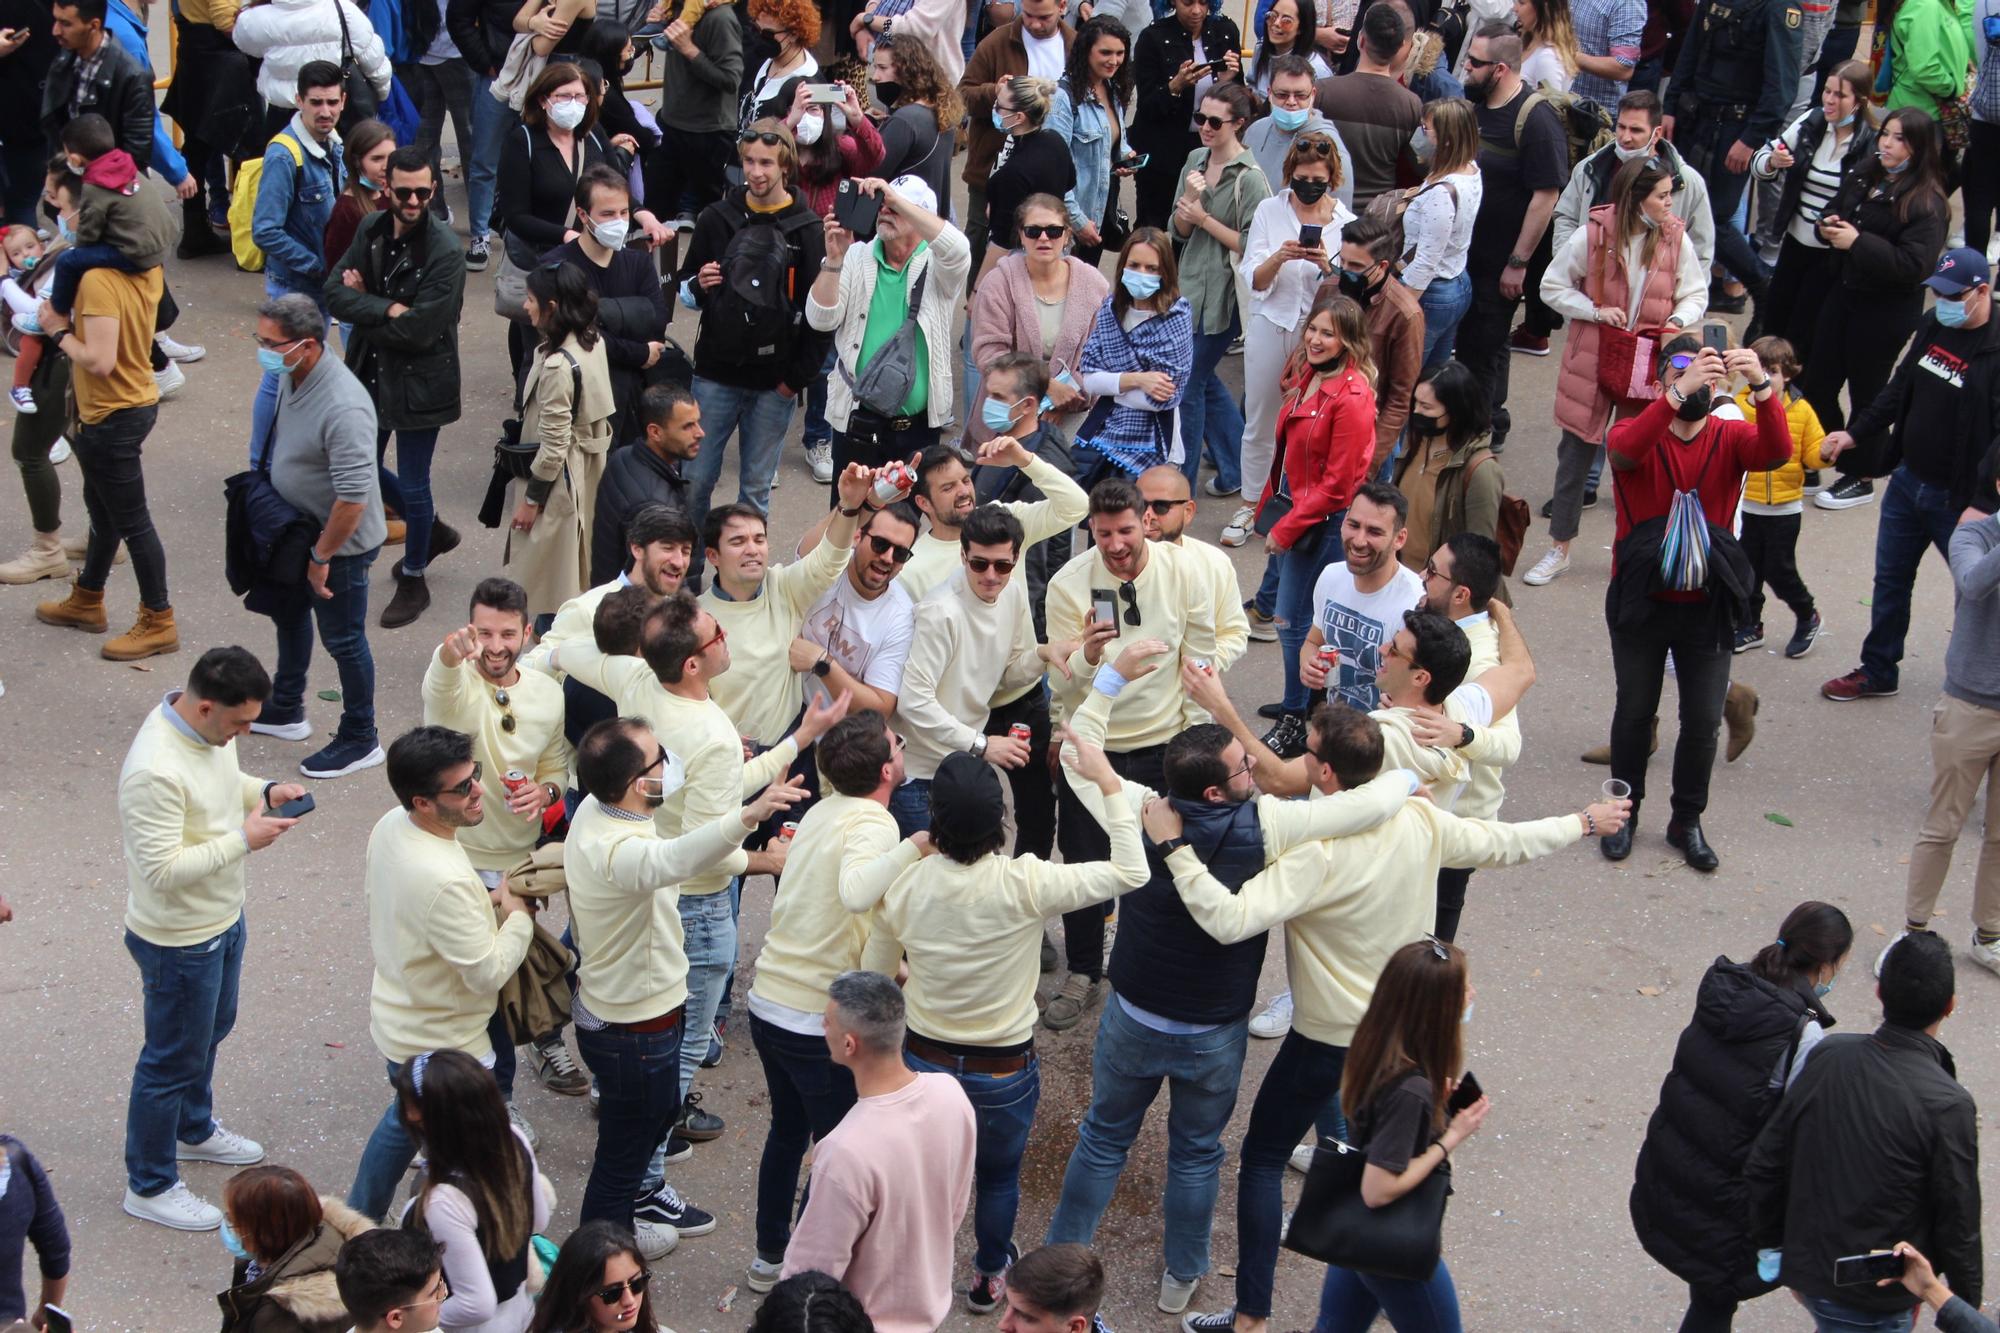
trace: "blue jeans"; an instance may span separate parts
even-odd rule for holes
[[[831,444],[833,429],[825,416],[829,379],[835,373],[837,354],[830,345],[819,376],[805,393],[805,412],[802,443],[808,447],[820,444]]]
[[[1298,656],[1314,621],[1313,589],[1318,577],[1331,560],[1340,556],[1340,532],[1344,514],[1342,510],[1321,526],[1317,533],[1302,538],[1289,550],[1278,556],[1278,585],[1276,601],[1277,632],[1283,658],[1284,676],[1283,705],[1288,712],[1303,713],[1309,704],[1309,692],[1299,676]]]
[[[1091,1243],[1149,1109],[1166,1081],[1169,1099],[1164,1251],[1166,1273],[1190,1281],[1208,1272],[1212,1220],[1225,1153],[1219,1141],[1236,1103],[1247,1043],[1247,1017],[1203,1034],[1176,1035],[1159,1032],[1133,1019],[1115,995],[1103,1007],[1093,1055],[1092,1103],[1079,1129],[1045,1243]]]
[[[976,1141],[974,1172],[975,1271],[985,1276],[997,1276],[1005,1271],[1020,1199],[1020,1169],[1040,1092],[1039,1059],[1032,1054],[1024,1070],[998,1075],[962,1072],[951,1065],[934,1063],[905,1051],[905,1064],[915,1071],[948,1073],[957,1079],[976,1113]]]
[[[475,147],[471,154],[463,154],[467,193],[469,235],[475,242],[489,236],[496,190],[497,170],[506,137],[519,123],[519,115],[489,93],[491,79],[474,70],[471,100],[471,117]]]
[[[1958,517],[1946,489],[1917,480],[1906,467],[1898,467],[1888,480],[1881,501],[1877,532],[1870,628],[1862,644],[1861,665],[1870,682],[1880,688],[1895,688],[1899,681],[1899,667],[1910,622],[1912,592],[1926,549],[1933,546],[1948,560],[1948,545]]]
[[[900,837],[907,838],[920,831],[928,830],[931,822],[930,799],[931,779],[910,779],[896,789],[891,795],[888,809],[896,819]]]
[[[732,434],[740,432],[737,500],[768,514],[772,479],[778,467],[783,442],[797,399],[784,397],[774,389],[758,390],[725,385],[696,375],[691,386],[700,406],[705,434],[704,445],[687,470],[690,483],[690,520],[700,533],[723,469],[724,454]]]
[[[435,512],[430,475],[439,430],[433,428],[421,430],[378,430],[378,468],[382,500],[406,522],[406,534],[401,571],[406,575],[422,577],[429,559]],[[396,439],[398,472],[391,473],[383,462],[392,433]]]
[[[773,1262],[782,1259],[789,1242],[795,1211],[804,1209],[798,1177],[809,1140],[823,1140],[857,1101],[852,1072],[832,1062],[823,1036],[794,1033],[750,1014],[751,1037],[762,1064],[769,1098],[770,1117],[757,1175],[756,1246],[760,1257]]]
[[[379,1222],[384,1219],[403,1175],[415,1158],[418,1147],[401,1122],[395,1082],[401,1067],[400,1062],[386,1061],[385,1065],[391,1088],[389,1104],[369,1137],[346,1201],[348,1206]]]
[[[254,464],[259,450],[270,431],[277,412],[278,390],[278,375],[267,371],[261,377],[253,403],[252,421],[248,447],[250,461]],[[265,295],[270,299],[293,293],[293,289],[283,284],[267,271],[264,277]],[[324,320],[328,317],[321,290],[315,288],[299,292],[314,300]]]
[[[1431,1277],[1421,1282],[1370,1275],[1330,1266],[1323,1281],[1320,1310],[1312,1333],[1366,1333],[1373,1326],[1378,1313],[1386,1316],[1395,1333],[1461,1333],[1458,1299],[1448,1266],[1441,1259]]]
[[[1803,1303],[1813,1318],[1816,1333],[1908,1333],[1912,1326],[1911,1311],[1881,1313],[1857,1310],[1827,1298],[1807,1296]]]
[[[685,1023],[662,1032],[638,1033],[612,1028],[591,1032],[578,1025],[575,1036],[580,1055],[593,1076],[600,1095],[595,1153],[580,1207],[579,1222],[605,1219],[629,1231],[635,1202],[655,1146],[664,1141],[681,1111],[680,1073]]]
[[[1235,1310],[1242,1315],[1267,1319],[1270,1313],[1283,1210],[1282,1183],[1290,1154],[1321,1109],[1338,1092],[1347,1049],[1314,1041],[1293,1030],[1285,1036],[1258,1090],[1242,1142],[1237,1211],[1239,1235]]]
[[[1425,327],[1421,368],[1426,371],[1451,358],[1457,327],[1472,302],[1472,286],[1469,274],[1463,271],[1455,279],[1432,281],[1420,296],[1419,303],[1424,315]]]
[[[366,634],[369,569],[378,552],[373,550],[356,555],[335,557],[328,566],[327,588],[333,596],[323,599],[307,592],[272,616],[277,636],[277,663],[266,716],[277,723],[304,718],[304,695],[313,654],[315,621],[320,638],[338,670],[342,699],[342,715],[337,738],[341,740],[373,743],[377,736],[374,703],[375,668]]]
[[[1184,458],[1181,467],[1192,485],[1197,476],[1204,443],[1217,470],[1216,487],[1229,492],[1241,487],[1241,445],[1245,424],[1242,408],[1216,372],[1229,346],[1241,331],[1240,318],[1233,316],[1227,329],[1215,334],[1195,333],[1193,341],[1193,364],[1180,409],[1181,435]]]
[[[1249,604],[1264,616],[1268,617],[1276,615],[1277,597],[1282,559],[1276,556],[1268,556],[1258,587]]]
[[[175,1143],[198,1144],[213,1135],[212,1082],[217,1048],[233,1029],[237,1013],[239,984],[247,931],[242,917],[234,925],[201,944],[178,947],[155,946],[127,930],[124,944],[138,966],[143,988],[144,1042],[133,1071],[128,1104],[125,1150],[128,1185],[135,1194],[150,1198],[172,1187],[179,1178]]]
[[[117,248],[107,243],[73,246],[61,251],[55,262],[55,275],[50,287],[48,301],[60,315],[70,316],[78,286],[85,272],[93,269],[106,268],[127,272],[137,271],[131,261]]]

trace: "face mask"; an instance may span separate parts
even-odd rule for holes
[[[818,143],[825,127],[824,116],[819,113],[814,113],[801,118],[796,130],[796,142],[802,146]]]
[[[902,87],[898,81],[876,81],[871,84],[875,104],[883,108],[893,108],[902,98]]]
[[[1682,421],[1697,422],[1705,420],[1710,413],[1713,395],[1711,386],[1703,385],[1701,389],[1687,396],[1677,410],[1677,415]]]
[[[235,1258],[245,1261],[250,1261],[252,1257],[226,1218],[220,1224],[219,1239],[226,1250]]]
[[[276,349],[260,346],[257,350],[257,360],[260,367],[264,372],[279,374],[287,373],[294,368],[287,362],[286,355]]]
[[[1900,163],[1892,165],[1885,160],[1883,164],[1884,169],[1890,176],[1899,175],[1908,169],[1911,160],[1907,158]]]
[[[1159,292],[1161,285],[1160,275],[1140,272],[1126,267],[1121,273],[1121,281],[1126,290],[1134,299],[1143,300],[1151,298]]]
[[[1642,209],[1639,216],[1642,225],[1650,230],[1657,230],[1661,224],[1659,220]]]
[[[635,67],[637,63],[637,56],[635,53],[633,56],[625,58],[620,64],[620,70],[621,78],[629,75]]]
[[[747,53],[759,67],[767,60],[775,59],[781,50],[781,43],[774,37],[760,29],[753,29],[747,43]]]
[[[1445,429],[1440,417],[1412,412],[1407,418],[1410,429],[1420,437],[1434,437],[1444,433]]]
[[[1846,115],[1835,122],[1836,128],[1844,128],[1854,124],[1856,117],[1856,113],[1851,112]]]
[[[989,397],[982,402],[981,412],[982,422],[987,429],[997,435],[1009,433],[1014,419],[1014,405],[1003,403]]]
[[[1476,1001],[1468,1001],[1462,1012],[1461,1021],[1462,1024],[1469,1023],[1473,1015]]]
[[[1271,114],[1272,121],[1278,130],[1287,133],[1295,132],[1303,128],[1310,116],[1310,108],[1288,109],[1290,108],[1274,108]]]
[[[834,134],[837,138],[846,131],[847,123],[844,111],[836,108],[830,112],[830,123]]]
[[[627,218],[612,221],[592,223],[592,230],[598,242],[608,249],[617,250],[623,247],[629,234],[631,224]]]
[[[1940,298],[1935,303],[1935,312],[1941,325],[1948,328],[1958,328],[1964,326],[1969,314],[1967,304],[1964,300],[1949,300]]]
[[[84,175],[86,169],[86,165],[66,160],[66,165],[70,173],[75,176],[80,177]]]
[[[1410,142],[1412,155],[1419,164],[1427,166],[1435,157],[1435,145],[1427,129],[1420,126],[1413,132]]]
[[[363,191],[367,193],[379,193],[383,187],[363,175],[357,176],[357,182]]]
[[[992,123],[995,129],[1004,133],[1007,132],[1006,115],[1011,113],[1003,113],[997,106],[992,112]]]
[[[564,131],[573,131],[583,122],[587,108],[587,103],[571,102],[561,102],[550,105],[547,112],[549,121]]]
[[[58,234],[62,240],[68,243],[75,243],[77,239],[73,224],[67,215],[60,215],[56,220]]]
[[[1371,281],[1364,272],[1356,272],[1343,267],[1339,271],[1340,290],[1343,294],[1364,305],[1372,295],[1381,285],[1381,281]]]
[[[1645,145],[1632,149],[1627,149],[1621,146],[1615,146],[1614,150],[1617,160],[1622,163],[1646,156],[1653,151],[1651,145]]]
[[[1295,198],[1308,205],[1315,204],[1327,194],[1330,184],[1323,180],[1293,177],[1289,182],[1291,190]]]
[[[1829,994],[1834,985],[1833,981],[1829,980],[1824,982],[1816,983],[1814,989],[1816,997],[1822,998]]]

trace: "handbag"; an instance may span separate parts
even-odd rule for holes
[[[493,289],[495,313],[505,319],[526,323],[527,274],[541,261],[528,241],[503,231],[500,262],[496,270]],[[578,140],[576,147],[576,179],[580,180],[586,157],[586,141]],[[576,206],[573,189],[562,227],[566,232],[575,220]],[[531,163],[533,149],[532,132],[523,124],[521,130],[528,143],[528,152]]]
[[[1511,576],[1515,570],[1526,534],[1531,524],[1531,508],[1524,498],[1502,491],[1494,537],[1499,550],[1502,574]],[[1490,449],[1481,453],[1464,472],[1464,486],[1469,490],[1472,474],[1482,465],[1494,459]]]
[[[1953,154],[1963,154],[1970,145],[1970,127],[1972,119],[1969,98],[1966,94],[1939,99],[1937,119],[1945,146]]]
[[[1367,1154],[1342,1141],[1324,1138],[1315,1148],[1299,1202],[1283,1238],[1284,1247],[1314,1259],[1353,1271],[1420,1283],[1432,1276],[1441,1258],[1441,1233],[1446,1203],[1451,1192],[1449,1162],[1442,1163],[1414,1188],[1381,1208],[1370,1208],[1362,1199],[1360,1189]]]
[[[350,125],[377,115],[378,99],[371,82],[358,68],[343,0],[336,0],[335,7],[341,30],[341,54],[340,73],[346,101],[342,114],[343,122]]]
[[[323,525],[293,505],[277,489],[270,478],[270,456],[274,446],[276,413],[252,468],[225,479],[225,571],[232,593],[242,598],[261,585],[293,590],[306,584],[308,561]]]
[[[1113,207],[1100,226],[1100,250],[1107,251],[1121,251],[1131,233],[1131,220],[1127,211],[1119,207]]]
[[[1656,383],[1656,353],[1664,330],[1659,328],[1628,329],[1600,322],[1597,327],[1596,385],[1618,409],[1634,408],[1658,398],[1663,392]],[[1594,268],[1600,292],[1592,299],[1594,305],[1603,306],[1603,268],[1601,263]]]
[[[532,478],[532,464],[539,452],[540,441],[523,441],[523,408],[526,386],[525,378],[515,400],[515,416],[501,423],[501,437],[495,444],[495,472],[504,474],[509,480],[527,482]],[[571,367],[573,403],[581,403],[581,370],[575,358],[565,349],[557,349]]]

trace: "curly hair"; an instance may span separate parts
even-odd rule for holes
[[[748,10],[751,21],[764,17],[774,17],[786,32],[791,34],[800,46],[809,49],[818,44],[821,28],[821,15],[818,7],[810,0],[749,0]]]
[[[929,48],[917,37],[904,34],[893,34],[882,44],[889,52],[903,92],[903,101],[927,105],[933,110],[941,129],[956,129],[965,112],[954,82],[946,80]],[[885,114],[894,108],[882,108]]]
[[[1107,87],[1119,111],[1129,108],[1134,87],[1133,40],[1130,31],[1114,17],[1093,17],[1078,27],[1064,74],[1073,105],[1080,105],[1095,87],[1095,77],[1091,67],[1091,59],[1098,41],[1108,37],[1125,46],[1125,57]]]

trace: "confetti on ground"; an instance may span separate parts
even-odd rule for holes
[[[1887,933],[1883,926],[1878,923],[1870,923],[1870,929],[1879,936],[1886,936]]]
[[[1784,827],[1795,827],[1793,820],[1780,812],[1767,812],[1764,817],[1768,821]]]
[[[340,690],[335,689],[324,689],[317,692],[317,697],[323,701],[332,702],[339,702],[341,698]]]
[[[129,663],[130,669],[137,671],[150,673],[154,669],[149,665],[138,663]]]
[[[334,1049],[345,1049],[345,1043],[338,1041],[330,1041],[323,1043],[326,1047]]]
[[[1637,988],[1639,995],[1651,997],[1658,996],[1663,993],[1663,988],[1655,986],[1641,986]]]
[[[738,1286],[733,1284],[722,1293],[714,1308],[719,1312],[729,1313],[738,1292]]]

